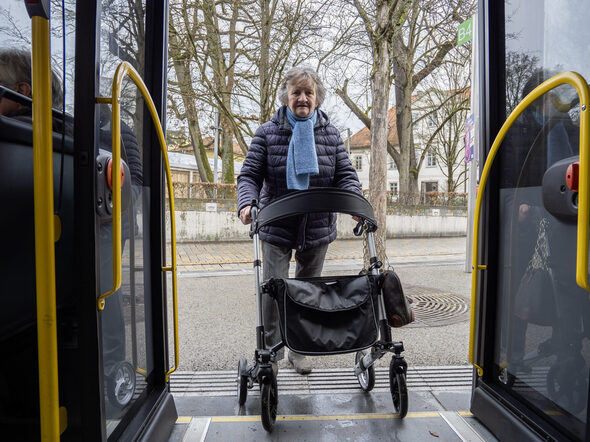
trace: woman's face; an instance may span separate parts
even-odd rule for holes
[[[10,115],[20,110],[22,106],[20,104],[6,98],[0,98],[0,115]],[[5,82],[0,81],[0,85],[7,87],[13,90],[26,96],[31,97],[31,87],[28,83],[22,82],[17,83],[14,87],[11,87],[4,83]]]
[[[288,106],[293,114],[301,118],[309,117],[317,107],[317,103],[316,88],[314,83],[308,79],[304,79],[287,85],[288,99]]]

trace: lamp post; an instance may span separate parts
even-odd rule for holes
[[[219,133],[223,130],[220,126],[220,119],[219,112],[220,111],[216,110],[216,115],[215,119],[216,121],[214,126],[210,126],[210,129],[214,130],[214,154],[213,163],[214,167],[213,174],[213,181],[215,185],[214,190],[214,199],[217,199],[217,175],[218,153]]]

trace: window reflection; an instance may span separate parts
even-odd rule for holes
[[[147,192],[143,185],[143,99],[139,90],[130,79],[126,78],[123,83],[121,93],[121,157],[128,167],[130,180],[123,200],[129,199],[122,215],[122,264],[123,270],[121,290],[107,299],[107,306],[102,314],[103,352],[107,422],[107,435],[111,433],[133,402],[139,399],[145,388],[147,376],[152,368],[152,358],[148,351],[151,347],[149,301],[149,278],[144,273],[144,266],[149,266],[149,238],[144,237],[144,220],[149,219],[149,205],[146,201]],[[140,0],[103,0],[101,15],[100,56],[100,93],[104,96],[111,96],[113,78],[117,67],[124,61],[128,63],[143,77],[144,69],[145,21],[145,2]],[[109,221],[100,227],[101,289],[104,281],[106,288],[112,280],[112,230],[112,225]],[[111,152],[111,106],[102,105],[100,109],[100,148]]]
[[[509,131],[500,150],[499,162],[500,184],[499,225],[500,231],[498,329],[496,355],[499,381],[508,389],[535,407],[555,412],[550,415],[558,424],[581,437],[585,432],[588,374],[590,358],[588,321],[590,316],[587,294],[575,284],[575,257],[576,229],[575,220],[554,209],[554,200],[570,198],[561,205],[571,204],[573,192],[554,185],[549,176],[565,176],[566,167],[579,157],[579,105],[575,90],[569,86],[560,86],[541,97],[525,110]],[[582,1],[545,1],[521,0],[505,2],[506,24],[505,84],[506,116],[535,87],[558,72],[572,70],[590,76],[588,9]]]

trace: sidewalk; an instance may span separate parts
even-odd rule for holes
[[[177,243],[177,264],[179,272],[193,272],[219,270],[234,270],[251,268],[254,254],[253,243],[248,240],[238,242],[211,242]],[[393,266],[402,265],[408,262],[419,262],[425,260],[464,259],[466,251],[466,237],[388,239],[386,244],[387,256]],[[363,256],[363,244],[361,239],[341,239],[331,243],[326,256],[326,266],[361,264]]]

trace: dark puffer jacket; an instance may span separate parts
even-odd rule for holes
[[[292,133],[291,127],[286,117],[286,106],[282,106],[272,118],[257,130],[251,142],[249,150],[237,180],[238,186],[238,213],[244,207],[251,204],[252,199],[259,199],[259,206],[263,207],[277,198],[289,193],[286,183],[286,163],[289,144]],[[330,123],[326,114],[318,108],[318,116],[314,129],[316,147],[319,169],[319,175],[310,176],[310,188],[325,187],[336,187],[361,193],[358,177],[345,149],[338,130]],[[330,243],[336,238],[336,214],[326,213],[316,213],[282,220],[261,229],[260,239],[275,245],[299,250],[303,250]]]

